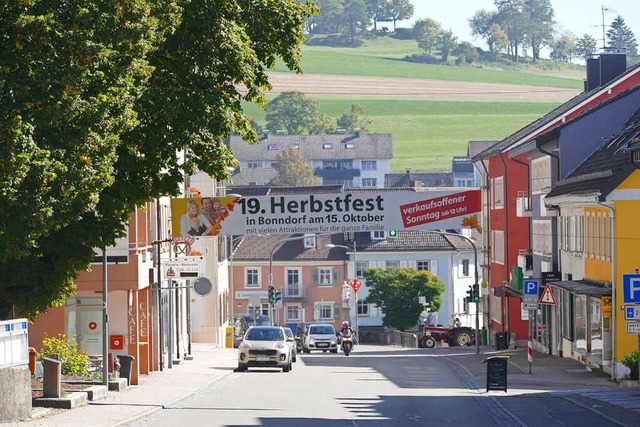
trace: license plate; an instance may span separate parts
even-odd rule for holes
[[[327,343],[319,343],[318,342],[317,347],[321,348],[322,347],[327,347],[330,345]]]
[[[257,357],[256,355],[256,361],[261,362],[269,361],[269,357],[267,356],[262,355],[258,355]]]
[[[423,334],[426,336],[431,336],[431,332],[429,331],[427,331]]]

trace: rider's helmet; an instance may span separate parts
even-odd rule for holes
[[[349,327],[349,322],[347,321],[343,321],[342,325],[343,329],[345,327]]]

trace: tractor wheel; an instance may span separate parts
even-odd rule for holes
[[[471,334],[468,330],[464,329],[460,329],[462,330],[455,331],[453,337],[453,341],[454,345],[459,346],[467,346],[471,342],[472,336],[471,338]]]
[[[423,344],[425,348],[434,348],[436,345],[436,341],[433,337],[429,336],[423,339]]]

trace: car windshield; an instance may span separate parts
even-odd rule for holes
[[[335,333],[334,329],[330,326],[312,326],[310,329],[309,333],[311,334],[326,335],[334,335]]]
[[[293,338],[293,333],[291,329],[286,329],[284,330],[286,335],[288,336],[286,337]]]
[[[251,328],[247,333],[245,339],[249,340],[260,341],[279,341],[284,340],[283,331],[279,329],[275,329]]]

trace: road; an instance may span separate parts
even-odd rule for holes
[[[230,375],[188,399],[129,425],[136,426],[220,426],[318,427],[340,426],[349,427],[431,425],[518,426],[609,426],[617,424],[556,394],[531,390],[527,393],[513,394],[493,391],[486,394],[482,377],[475,377],[453,357],[456,351],[425,353],[424,349],[414,350],[391,347],[372,347],[358,345],[350,357],[345,357],[342,353],[299,355],[292,371],[288,374],[277,370],[257,369]]]

